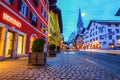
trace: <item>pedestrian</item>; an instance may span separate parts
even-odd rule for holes
[[[45,43],[44,46],[44,62],[46,65],[47,57],[47,43]]]

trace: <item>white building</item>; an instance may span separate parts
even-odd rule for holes
[[[84,43],[83,48],[101,48],[106,49],[111,48],[115,46],[119,46],[120,48],[120,20],[91,20],[88,26],[84,32],[83,41]]]

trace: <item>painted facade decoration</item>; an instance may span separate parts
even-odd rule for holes
[[[98,48],[106,49],[110,49],[116,47],[120,47],[120,43],[119,45],[120,41],[120,21],[118,20],[91,20],[88,27],[84,32],[84,43],[83,48],[86,49],[100,49]]]

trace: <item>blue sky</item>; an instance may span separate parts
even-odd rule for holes
[[[61,9],[62,13],[63,26],[63,30],[64,40],[67,41],[69,36],[71,32],[75,31],[77,29],[77,25],[78,15],[79,8],[80,8],[82,12],[83,10],[85,14],[86,15],[82,17],[83,23],[84,23],[84,27],[87,27],[90,20],[120,20],[120,17],[118,17],[114,16],[117,11],[120,7],[120,0],[57,0],[57,4],[60,9]]]

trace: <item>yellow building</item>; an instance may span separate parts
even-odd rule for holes
[[[57,17],[59,17],[57,12],[53,11],[55,10],[51,10],[49,11],[48,24],[49,24],[48,31],[48,39],[49,45],[52,44],[56,44],[54,45],[59,46],[60,44],[61,37],[60,33],[59,24],[59,18]]]

